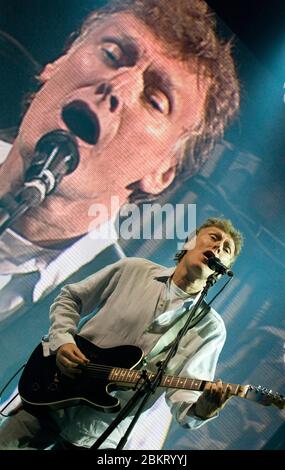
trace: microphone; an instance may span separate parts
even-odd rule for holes
[[[70,133],[62,129],[58,129],[44,135],[36,144],[34,157],[24,176],[24,182],[22,186],[15,196],[9,193],[4,196],[0,201],[0,235],[19,217],[25,213],[30,208],[39,206],[45,199],[50,194],[54,191],[64,176],[73,172],[78,165],[80,157],[75,137]]]
[[[207,264],[211,270],[218,272],[217,273],[222,275],[226,274],[230,277],[232,277],[234,275],[233,271],[232,271],[221,262],[220,259],[214,256],[208,257]]]
[[[36,144],[34,157],[30,166],[27,170],[24,176],[24,187],[19,193],[21,200],[29,201],[31,206],[37,206],[44,200],[46,196],[52,193],[65,175],[72,173],[76,168],[79,162],[79,154],[75,138],[68,132],[64,130],[58,129],[44,135]]]

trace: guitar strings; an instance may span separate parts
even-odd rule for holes
[[[134,373],[138,375],[140,374],[140,370],[133,369],[127,369],[116,366],[109,366],[101,364],[97,364],[93,363],[92,364],[88,364],[85,366],[87,370],[93,373],[94,372],[103,372],[107,374],[108,374],[114,369],[120,369],[121,372],[126,371],[128,376],[129,373]],[[280,394],[276,392],[272,392],[273,396],[274,396],[275,400],[279,400],[283,401],[284,399],[283,395]],[[191,378],[187,378],[187,381],[192,381],[190,382],[196,381],[203,382],[200,380]],[[178,377],[178,375],[177,379],[182,379]],[[186,377],[181,378],[186,379]],[[149,373],[152,375],[154,374]],[[234,385],[236,384],[231,384]]]
[[[85,368],[90,371],[98,371],[103,372],[103,371],[107,373],[108,371],[108,373],[112,371],[112,369],[119,369],[122,371],[127,371],[131,373],[139,373],[139,370],[131,370],[115,366],[109,366],[98,364],[87,364],[83,370],[85,370]]]
[[[103,372],[107,374],[108,374],[114,369],[120,369],[121,372],[125,371],[128,373],[124,375],[126,375],[135,373],[136,375],[140,375],[141,370],[135,370],[137,369],[132,370],[114,366],[108,366],[101,364],[88,364],[86,365],[87,371],[96,372]],[[187,382],[191,380],[191,382],[195,380],[197,383],[197,379],[193,379],[187,378]],[[155,374],[149,373],[150,376],[153,376]],[[181,380],[181,378],[177,377],[178,380]],[[185,379],[185,377],[182,378]]]

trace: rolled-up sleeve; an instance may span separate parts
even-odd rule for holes
[[[226,330],[223,322],[220,316],[214,312],[214,321],[207,322],[197,330],[188,332],[188,337],[183,338],[177,353],[170,363],[170,368],[179,369],[179,376],[183,377],[187,377],[200,380],[213,381],[218,359],[226,338]],[[166,393],[166,401],[171,410],[172,414],[180,425],[186,428],[196,429],[218,416],[218,414],[208,420],[203,420],[197,417],[191,409],[192,405],[196,402],[202,392],[185,390],[171,390]]]

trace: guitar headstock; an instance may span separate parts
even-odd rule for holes
[[[261,386],[255,386],[249,385],[245,394],[244,398],[257,402],[259,404],[266,406],[274,405],[281,409],[285,409],[285,398],[283,395]]]

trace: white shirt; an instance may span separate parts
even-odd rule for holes
[[[80,334],[102,348],[107,348],[125,344],[135,344],[149,354],[154,346],[167,336],[166,344],[170,344],[176,336],[187,316],[183,307],[185,294],[174,284],[170,300],[167,294],[169,286],[167,282],[174,269],[167,269],[148,260],[136,258],[126,258],[101,270],[80,282],[65,286],[51,307],[51,324],[49,339],[43,349],[54,351],[62,344],[73,341],[80,319],[87,318],[80,330]],[[168,374],[213,381],[217,360],[225,340],[226,330],[222,319],[212,307],[207,314],[187,332],[181,341],[177,352],[168,365]],[[65,409],[59,421],[63,437],[76,445],[89,447],[114,418],[85,406]],[[198,399],[200,392],[185,390],[169,390],[166,394],[166,400],[178,422],[187,428],[195,429],[203,425],[204,421],[191,414],[190,406]],[[146,412],[153,418],[154,408],[158,406],[158,411],[164,410],[164,422],[157,422],[157,431],[152,434],[155,441],[155,435],[161,436],[161,431],[170,419],[170,414],[161,397],[160,402]],[[128,419],[121,424],[105,443],[106,447],[114,447],[126,427]],[[119,398],[124,404],[132,392],[119,392]],[[161,349],[153,359],[153,364],[166,356]],[[143,440],[138,443],[143,449],[150,440],[144,431]],[[191,298],[186,294],[186,302],[192,305],[197,301],[197,297]],[[141,420],[142,429],[146,429],[147,420],[144,414],[144,421]],[[90,316],[99,304],[101,308],[94,316]],[[152,426],[155,432],[155,422],[152,418]],[[136,440],[140,439],[138,430]]]

